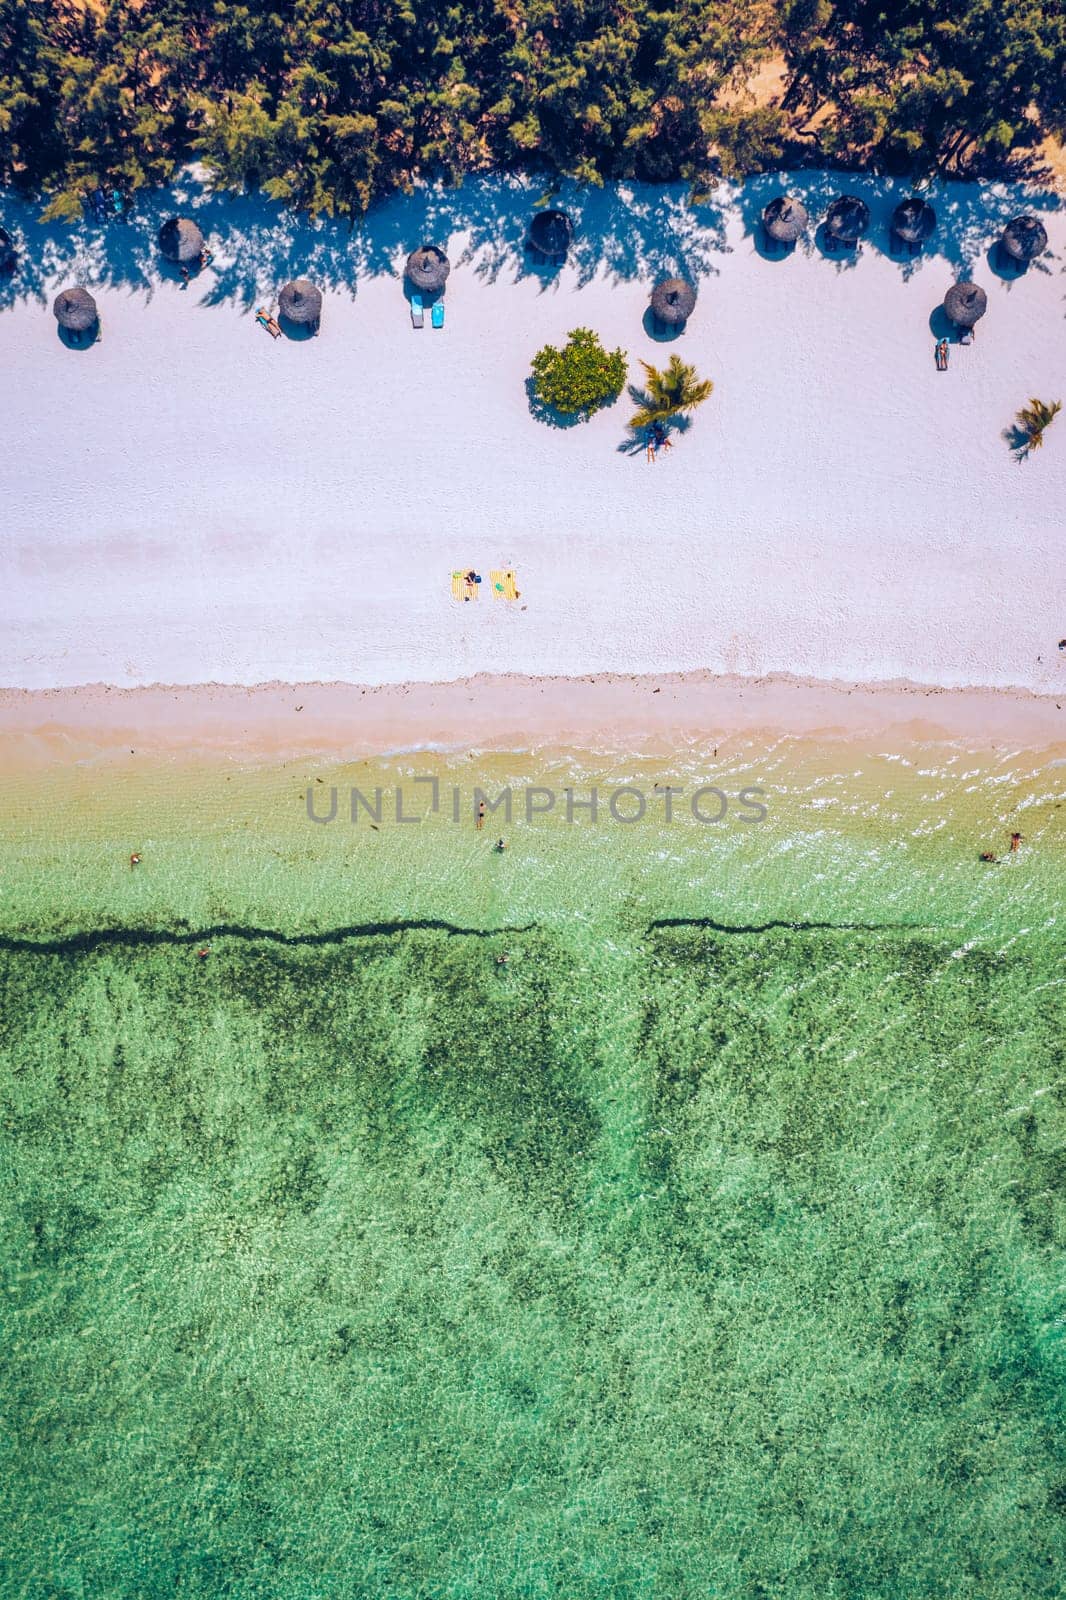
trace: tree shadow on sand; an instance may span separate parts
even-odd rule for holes
[[[751,178],[732,193],[732,201],[758,254],[763,208],[778,194],[786,192],[803,202],[811,222],[797,249],[808,255],[817,252],[824,215],[833,198],[842,193],[853,193],[863,199],[871,211],[870,229],[862,242],[869,251],[879,251],[896,264],[905,279],[925,270],[951,268],[947,278],[970,276],[1011,218],[1026,210],[1044,213],[1060,210],[1066,201],[1051,188],[1037,183],[935,182],[921,187],[921,192],[937,212],[937,228],[918,256],[896,254],[891,248],[890,220],[896,204],[916,192],[913,179],[820,169],[780,171]],[[861,256],[831,251],[824,257],[839,269],[861,267]],[[787,270],[787,257],[781,257],[782,266]]]
[[[538,279],[544,294],[601,280],[653,282],[674,275],[696,283],[718,272],[721,256],[728,251],[727,229],[739,216],[746,235],[757,240],[763,206],[785,188],[806,204],[812,225],[796,249],[806,255],[816,254],[815,235],[831,199],[841,191],[856,192],[871,206],[872,224],[866,243],[885,234],[892,207],[912,189],[903,181],[830,171],[764,174],[737,185],[721,184],[712,199],[693,204],[685,185],[618,184],[590,190],[568,181],[554,185],[549,198],[572,217],[575,232],[565,266],[543,271],[524,249],[530,218],[547,197],[542,180],[513,176],[471,179],[456,189],[431,184],[381,202],[358,222],[314,221],[258,194],[214,190],[204,169],[192,167],[166,189],[140,192],[134,209],[122,220],[41,223],[38,207],[5,195],[4,220],[16,247],[19,267],[10,278],[0,278],[0,308],[35,300],[43,305],[60,280],[144,294],[187,292],[201,307],[235,307],[251,312],[294,277],[307,277],[324,291],[356,297],[360,280],[389,277],[401,288],[406,255],[421,242],[436,242],[450,254],[454,269],[468,270],[484,281]],[[938,213],[938,229],[924,255],[899,262],[902,273],[933,269],[949,280],[969,273],[1010,218],[1022,210],[1053,211],[1064,203],[1056,193],[1017,186],[950,183],[932,186],[927,192]],[[160,260],[157,239],[161,223],[177,213],[194,217],[208,240],[214,259],[182,292]],[[851,255],[827,257],[835,267],[862,270],[862,261]],[[1052,271],[1057,260],[1053,253],[1033,267]]]
[[[603,274],[620,281],[673,275],[701,277],[716,271],[715,256],[725,250],[726,211],[689,205],[686,187],[620,186],[594,191],[563,183],[552,196],[571,216],[576,231],[564,268],[543,269],[524,249],[529,222],[543,194],[543,183],[516,177],[474,178],[455,190],[432,184],[382,202],[353,224],[328,220],[314,221],[256,193],[214,191],[204,170],[190,167],[167,189],[142,192],[126,218],[99,221],[87,215],[78,224],[42,223],[29,203],[6,197],[5,216],[19,253],[18,271],[0,282],[0,308],[33,299],[43,302],[58,277],[102,287],[124,288],[147,294],[180,286],[178,275],[159,258],[158,229],[169,216],[194,217],[213,251],[213,263],[190,282],[200,306],[253,308],[294,277],[307,277],[324,291],[357,294],[359,279],[391,277],[402,283],[405,257],[422,242],[436,242],[450,255],[454,268],[471,268],[483,281],[538,279],[545,293],[557,289],[562,281],[584,287]]]
[[[1014,422],[1002,431],[1001,435],[1014,459],[1020,463],[1028,459],[1034,447],[1029,432],[1016,422]]]

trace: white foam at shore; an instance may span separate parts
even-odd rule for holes
[[[343,680],[367,683],[446,680],[476,671],[563,674],[687,670],[1066,690],[1062,596],[1066,415],[1052,426],[1044,450],[1019,466],[1001,435],[1029,395],[1066,399],[1066,221],[1053,196],[952,184],[936,191],[938,251],[904,265],[885,254],[887,218],[901,187],[842,175],[802,173],[787,180],[816,217],[840,189],[863,194],[874,213],[870,239],[855,264],[838,264],[813,245],[780,262],[759,255],[751,224],[781,179],[761,179],[693,211],[675,189],[563,195],[580,228],[576,260],[553,279],[529,270],[520,247],[535,190],[494,181],[389,202],[358,233],[296,221],[260,201],[211,198],[191,175],[176,194],[142,206],[127,227],[40,228],[10,204],[3,216],[25,234],[25,267],[0,299],[6,416],[3,534],[0,538],[0,683],[13,686]],[[532,419],[524,387],[533,351],[582,323],[629,351],[632,371],[677,349],[717,386],[686,437],[655,466],[620,452],[629,403],[568,431]],[[412,331],[398,278],[407,251],[429,237],[452,256],[445,331]],[[157,278],[153,237],[161,217],[178,208],[201,217],[217,259],[187,291]],[[270,340],[252,318],[289,276],[306,272],[326,289],[321,337],[305,344]],[[954,277],[973,275],[990,300],[973,347],[952,349],[949,373],[935,372],[930,318]],[[688,332],[674,344],[655,344],[641,324],[652,281],[678,269],[697,276],[700,298]],[[1035,206],[1049,228],[1050,253],[1014,282],[997,277],[986,255],[1004,219]],[[51,294],[69,280],[89,283],[102,311],[103,342],[84,354],[61,347],[50,311]],[[450,569],[474,564],[487,578],[476,604],[450,600]],[[489,597],[488,569],[515,565],[523,598],[514,606]]]

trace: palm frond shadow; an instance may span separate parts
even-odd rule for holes
[[[1019,463],[1026,460],[1031,452],[1033,445],[1032,440],[1028,432],[1017,423],[1013,423],[1002,431],[1001,435],[1015,459]]]
[[[631,421],[627,425],[627,435],[616,447],[617,452],[633,456],[644,452],[647,446],[648,426],[636,425]],[[679,413],[669,418],[661,419],[659,425],[667,438],[672,432],[683,436],[692,425],[692,419],[683,413]],[[654,405],[653,397],[645,390],[634,384],[628,384],[627,395],[638,413]]]

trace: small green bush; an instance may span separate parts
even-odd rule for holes
[[[535,356],[532,363],[533,386],[537,399],[544,405],[568,416],[583,415],[586,419],[599,409],[616,401],[625,383],[627,364],[626,353],[620,349],[608,353],[594,331],[578,327],[569,333],[567,344],[561,349],[546,344]]]

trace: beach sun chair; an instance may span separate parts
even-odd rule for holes
[[[517,600],[520,596],[516,583],[516,575],[514,569],[490,569],[490,580],[493,597],[511,601]]]
[[[433,329],[440,329],[444,327],[445,309],[443,301],[437,301],[432,305],[431,312],[431,325]]]
[[[424,327],[424,311],[423,302],[420,294],[412,294],[410,300],[410,310],[412,326],[417,329]]]
[[[469,568],[456,569],[451,572],[451,594],[453,599],[459,601],[475,600],[478,598],[480,578],[473,582],[468,580],[467,574],[475,569]]]

